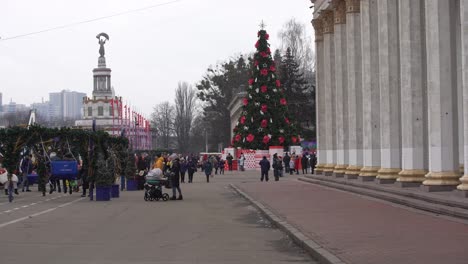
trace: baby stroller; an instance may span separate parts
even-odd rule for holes
[[[144,194],[144,200],[147,201],[155,201],[153,200],[159,201],[161,198],[164,202],[165,201],[169,200],[169,196],[167,193],[163,193],[163,189],[162,187],[167,185],[168,179],[166,178],[161,178],[162,172],[161,170],[157,168],[150,171],[145,177],[146,181],[144,184],[145,193]]]

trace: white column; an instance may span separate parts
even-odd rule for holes
[[[459,161],[459,168],[460,174],[463,174],[464,166],[464,139],[463,116],[463,99],[462,76],[462,65],[461,46],[461,32],[460,9],[460,1],[456,1],[455,4],[456,14],[458,14],[454,16],[455,19],[452,23],[452,27],[454,27],[456,39],[456,57],[457,71],[456,69],[457,77],[457,94],[458,116],[458,139]]]
[[[319,18],[311,20],[315,30],[316,54],[316,107],[316,123],[317,151],[317,165],[315,171],[316,174],[321,174],[327,162],[326,151],[326,146],[325,113],[325,99],[324,75],[324,71],[323,64],[324,56],[323,52],[324,48],[323,37],[323,24],[322,19]]]
[[[361,0],[361,36],[362,58],[362,76],[363,120],[366,120],[363,123],[363,162],[364,166],[361,170],[360,176],[362,180],[372,180],[377,176],[377,172],[380,168],[381,159],[380,150],[380,104],[379,75],[379,54],[378,31],[377,2],[372,0]]]
[[[460,0],[461,28],[461,55],[462,73],[462,77],[463,101],[464,105],[468,106],[468,0]],[[464,191],[465,197],[467,197],[468,189],[468,166],[464,166],[464,175],[461,179],[461,184],[457,186],[458,190]],[[463,114],[464,138],[468,139],[468,107],[463,107]],[[465,140],[464,143],[464,164],[468,164],[468,140]]]
[[[451,26],[455,19],[455,1],[425,0],[426,39],[427,61],[428,114],[429,146],[429,172],[424,183],[426,191],[452,190],[459,182],[458,135],[458,114],[456,94],[457,94],[456,77],[456,63],[455,36],[454,27]]]
[[[360,0],[346,0],[347,15],[346,16],[346,34],[347,48],[348,100],[348,113],[349,145],[349,165],[345,173],[347,178],[356,178],[359,174],[363,164],[363,155],[362,128],[363,124],[362,115],[362,90],[361,83],[362,77],[361,66],[361,55]]]
[[[428,169],[427,122],[427,102],[425,50],[424,41],[424,13],[422,12],[424,5],[424,0],[399,0],[399,32],[400,62],[401,110],[403,114],[401,116],[402,144],[402,170],[399,174],[398,183],[403,187],[417,186],[423,182]]]
[[[380,183],[393,182],[398,178],[398,174],[401,170],[401,135],[400,122],[401,118],[400,109],[400,91],[399,87],[400,83],[399,68],[400,64],[399,59],[398,11],[398,2],[394,0],[378,0],[379,46],[379,68],[380,92],[381,156],[381,168],[378,172],[378,178]]]
[[[334,59],[334,53],[335,49],[334,42],[334,13],[330,10],[326,10],[322,12],[324,33],[323,37],[324,53],[324,61],[323,59],[324,69],[325,105],[325,122],[327,137],[326,136],[327,154],[327,163],[324,170],[324,174],[328,176],[332,175],[334,168],[336,165],[336,139],[335,135],[336,131],[335,125],[334,104],[335,106],[334,97],[335,90],[334,69],[335,64]]]
[[[346,5],[344,0],[336,0],[333,2],[335,13],[334,44],[335,44],[335,86],[336,128],[337,161],[334,172],[336,177],[342,177],[344,174],[348,165],[348,125],[347,96],[347,64],[346,51],[347,47],[346,38]]]

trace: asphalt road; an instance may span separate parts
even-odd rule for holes
[[[280,231],[274,228],[248,203],[228,187],[229,183],[259,181],[257,176],[242,176],[235,172],[221,176],[217,175],[207,184],[200,172],[195,175],[195,183],[181,185],[184,196],[184,201],[144,202],[142,191],[122,192],[120,197],[108,202],[97,202],[82,198],[78,193],[70,195],[56,193],[42,197],[39,192],[22,193],[10,204],[4,194],[0,194],[0,263],[5,264],[16,263],[40,264],[65,263],[70,264],[87,263],[111,264],[128,263],[168,263],[172,264],[189,263],[315,263],[307,254],[297,247]]]

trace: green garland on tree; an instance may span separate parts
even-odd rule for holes
[[[247,97],[243,99],[243,108],[240,117],[236,126],[233,130],[234,134],[232,141],[233,147],[240,147],[246,149],[269,149],[270,146],[281,146],[286,147],[299,143],[298,127],[288,113],[288,106],[281,83],[277,78],[275,62],[272,59],[271,52],[268,41],[269,37],[266,31],[262,29],[257,34],[258,40],[255,46],[258,49],[254,55],[252,69],[252,76],[249,80],[249,85],[247,91]]]

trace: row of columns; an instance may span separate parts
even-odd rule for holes
[[[369,180],[376,178],[380,183],[397,182],[403,187],[423,184],[428,191],[449,190],[457,187],[461,190],[468,190],[468,180],[466,176],[461,178],[461,164],[468,162],[468,130],[468,106],[468,84],[468,0],[452,0],[448,1],[426,0],[332,0],[329,8],[320,12],[312,22],[315,29],[317,62],[317,126],[318,156],[317,173]],[[464,172],[468,175],[468,165]]]

